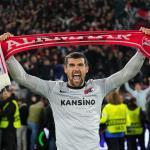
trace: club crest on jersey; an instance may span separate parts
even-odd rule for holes
[[[88,94],[94,91],[94,88],[92,87],[89,88],[84,90],[84,94]]]

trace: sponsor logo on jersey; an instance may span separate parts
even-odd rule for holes
[[[69,106],[67,105],[71,106],[75,106],[86,105],[95,105],[95,100],[93,99],[88,99],[82,98],[84,99],[70,100],[61,100],[61,106]]]

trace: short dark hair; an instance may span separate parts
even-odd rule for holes
[[[83,54],[85,53],[77,52],[71,52],[73,53],[68,53],[70,54],[66,55],[64,62],[64,65],[67,65],[69,57],[70,58],[76,59],[80,58],[84,58],[85,65],[88,66],[88,61],[85,55]]]

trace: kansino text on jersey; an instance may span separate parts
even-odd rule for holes
[[[77,105],[94,105],[95,104],[95,100],[91,99],[93,100],[88,99],[90,100],[84,99],[81,99],[77,100],[61,100],[61,105],[64,106],[68,106],[68,105],[72,106]]]

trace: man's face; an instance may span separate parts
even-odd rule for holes
[[[76,59],[72,58],[68,58],[68,62],[67,65],[64,66],[64,70],[68,78],[68,82],[70,86],[77,87],[81,86],[82,84],[85,80],[86,73],[88,72],[88,67],[85,63],[84,58],[78,58]]]

